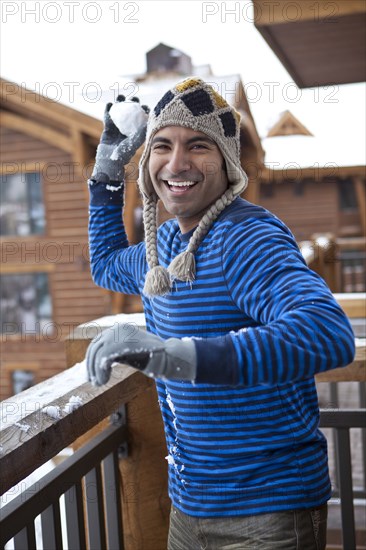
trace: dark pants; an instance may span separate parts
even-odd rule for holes
[[[211,518],[198,518],[187,515],[172,507],[170,518],[170,526],[168,544],[168,550],[308,550],[325,550],[326,544],[327,504],[316,509],[274,513],[245,517]]]

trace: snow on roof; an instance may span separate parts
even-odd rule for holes
[[[116,79],[113,83],[109,82],[105,82],[94,87],[91,85],[85,88],[85,93],[74,97],[73,104],[67,103],[66,104],[83,113],[102,120],[105,104],[109,102],[114,102],[119,94],[122,94],[129,98],[136,96],[140,99],[141,103],[153,108],[167,91],[177,84],[177,82],[184,79],[184,76],[174,74],[161,77],[147,78],[140,82],[138,75],[133,75]],[[215,76],[208,74],[209,66],[205,65],[203,67],[194,67],[194,74],[203,78],[208,82],[227,100],[229,104],[234,104],[239,97],[238,91],[241,80],[240,75],[236,74],[220,76]]]
[[[262,139],[262,145],[265,151],[265,165],[273,170],[287,168],[335,167],[356,166],[364,166],[366,163],[366,156],[364,146],[361,140],[354,140],[351,145],[345,135],[344,139],[338,135],[334,137],[322,137],[298,135],[270,137]]]

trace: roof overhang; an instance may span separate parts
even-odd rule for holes
[[[103,127],[102,121],[44,96],[19,84],[0,78],[0,101],[1,113],[4,121],[10,120],[11,116],[15,122],[15,117],[20,117],[30,123],[35,122],[49,131],[50,136],[52,132],[62,134],[67,138],[71,130],[82,133],[92,141],[98,143]],[[21,126],[17,129],[21,130]]]
[[[366,80],[366,0],[337,0],[330,2],[326,0],[315,2],[300,0],[293,2],[286,0],[277,0],[273,3],[266,0],[252,0],[253,4],[255,26],[300,88],[305,88],[338,84],[358,83]]]
[[[288,182],[293,183],[296,181],[309,179],[309,180],[318,182],[325,180],[335,181],[336,179],[351,178],[349,177],[358,178],[364,181],[366,174],[365,166],[349,166],[339,167],[335,173],[334,166],[327,167],[327,166],[317,168],[315,171],[313,167],[304,167],[306,168],[295,167],[281,168],[277,169],[266,166],[260,171],[259,178],[262,183],[277,183],[282,184]]]

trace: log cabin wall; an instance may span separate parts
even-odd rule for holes
[[[281,219],[292,231],[297,241],[309,239],[313,233],[329,233],[338,234],[339,226],[337,186],[332,182],[300,181],[267,182],[261,184],[259,201],[261,205],[269,210]]]
[[[351,167],[348,169],[344,167],[340,178],[320,178],[316,180],[308,177],[296,177],[286,180],[276,176],[272,179],[267,178],[260,183],[259,200],[260,204],[275,214],[286,223],[294,234],[297,241],[308,240],[315,233],[331,233],[336,237],[365,237],[365,169]],[[346,194],[341,192],[341,187],[346,188]],[[355,171],[360,172],[355,176]]]

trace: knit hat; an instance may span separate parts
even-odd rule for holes
[[[191,282],[195,279],[195,261],[194,254],[220,213],[245,189],[248,179],[240,164],[240,114],[227,103],[225,99],[214,90],[212,86],[198,78],[193,77],[184,80],[166,93],[150,113],[147,125],[147,132],[145,146],[140,162],[139,173],[139,186],[143,196],[144,223],[147,261],[149,268],[145,281],[144,294],[151,297],[167,294],[171,289],[173,279]],[[229,186],[223,195],[206,211],[190,239],[187,250],[177,256],[167,269],[159,265],[157,246],[157,205],[158,197],[155,191],[149,173],[148,164],[152,140],[157,131],[166,126],[181,126],[205,133],[217,144],[225,160]]]

